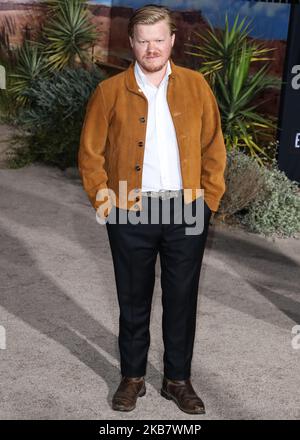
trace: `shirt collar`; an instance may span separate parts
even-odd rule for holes
[[[135,61],[134,68],[135,75],[137,79],[143,86],[150,85],[156,88],[147,78],[137,61]],[[167,67],[165,75],[162,80],[161,83],[167,80],[172,71],[170,63],[170,60],[168,60],[167,65]]]

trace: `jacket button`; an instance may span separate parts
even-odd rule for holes
[[[140,197],[138,195],[135,199],[135,201],[139,201],[140,199]]]
[[[139,121],[142,123],[146,122],[145,121],[145,119],[146,118],[143,117],[139,118]]]
[[[144,145],[143,141],[139,141],[138,144],[138,146],[142,147]]]
[[[141,169],[139,165],[136,165],[135,167],[136,171],[139,171]]]

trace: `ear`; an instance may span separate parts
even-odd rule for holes
[[[132,37],[129,36],[130,46],[133,47],[133,41]]]
[[[171,36],[172,42],[172,47],[173,47],[175,40],[175,33]]]

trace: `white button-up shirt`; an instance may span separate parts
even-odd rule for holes
[[[167,100],[167,93],[168,77],[171,72],[170,60],[168,61],[166,73],[158,87],[151,83],[141,69],[137,61],[135,61],[134,71],[137,83],[147,99],[148,103],[148,112],[143,166],[142,181],[142,191],[157,191],[166,189],[173,190],[182,189],[182,181],[180,165],[180,160],[176,133],[170,112]]]

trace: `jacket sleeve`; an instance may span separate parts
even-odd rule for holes
[[[216,99],[211,88],[202,74],[203,83],[202,88],[203,106],[201,136],[201,188],[204,189],[204,198],[209,207],[213,212],[217,211],[222,197],[225,191],[225,184],[224,173],[226,165],[226,150],[221,125],[221,120],[219,110]]]
[[[92,94],[87,104],[86,111],[81,133],[78,157],[78,169],[82,180],[83,186],[93,207],[97,210],[102,204],[110,201],[108,193],[107,184],[108,177],[104,166],[105,160],[105,152],[108,130],[108,117],[106,112],[104,99],[101,84],[98,85]],[[97,200],[97,196],[101,193],[102,200]]]

